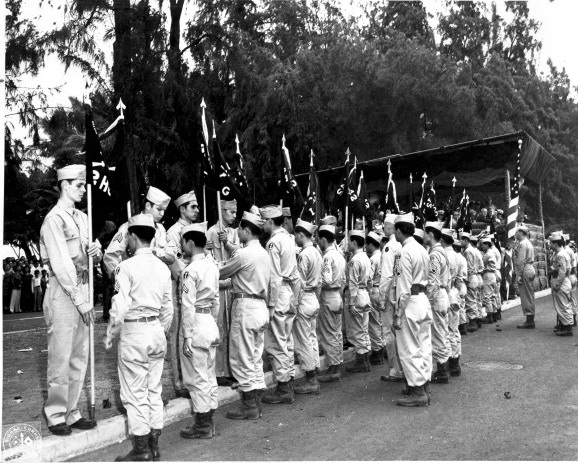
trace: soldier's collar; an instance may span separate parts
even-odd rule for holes
[[[72,211],[76,209],[73,203],[73,206],[67,205],[65,201],[61,199],[59,199],[57,203],[57,205],[58,207],[67,211]]]
[[[203,253],[199,253],[201,254],[194,255],[191,260],[192,261],[194,261],[204,259],[206,258],[206,255]]]
[[[182,218],[179,218],[178,221],[179,224],[186,225],[190,225],[192,222]]]
[[[141,254],[152,254],[152,248],[148,247],[144,247],[137,249],[134,254],[134,256]]]
[[[279,233],[289,233],[284,229],[286,228],[281,227],[275,230],[271,233],[271,237],[272,237]]]

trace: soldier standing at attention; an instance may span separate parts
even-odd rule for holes
[[[468,268],[466,260],[462,252],[461,242],[456,239],[453,233],[454,242],[453,246],[456,258],[457,272],[456,282],[460,298],[459,321],[459,330],[460,336],[467,336],[467,317],[465,308],[466,304],[466,299],[468,278],[467,277]],[[460,356],[461,354],[461,345],[460,347]]]
[[[182,272],[189,262],[184,258],[181,246],[182,229],[197,220],[199,212],[198,202],[194,191],[182,195],[174,201],[179,213],[179,219],[167,232],[167,249],[175,258],[174,263],[169,266],[171,273],[172,284],[173,294],[172,292],[174,310],[173,319],[170,331],[169,341],[175,391],[177,397],[188,398],[190,397],[189,391],[184,387],[182,378],[181,359],[180,347],[182,346],[181,327],[181,299],[178,290],[179,280]]]
[[[475,258],[475,267],[476,275],[478,280],[478,284],[476,290],[477,317],[475,320],[477,328],[480,329],[482,326],[482,320],[486,315],[486,311],[482,301],[482,296],[483,284],[482,273],[484,269],[483,257],[479,247],[479,240],[478,236],[472,235],[470,239],[472,246]]]
[[[492,242],[491,241],[492,237],[487,235],[481,239],[481,245],[483,253],[483,257],[484,269],[482,274],[483,282],[482,290],[483,304],[486,310],[486,323],[490,324],[496,322],[497,320],[495,293],[497,283],[496,276],[497,264],[495,255],[491,249]]]
[[[552,296],[555,309],[559,320],[560,326],[556,333],[557,336],[572,336],[573,314],[572,310],[570,293],[572,289],[570,279],[570,265],[569,258],[564,248],[564,240],[561,232],[555,232],[550,235],[550,240],[552,248],[555,253],[554,260],[554,269],[551,275]]]
[[[319,385],[316,368],[319,361],[319,356],[317,348],[318,343],[316,331],[317,319],[319,312],[319,302],[318,297],[321,287],[322,270],[323,262],[320,254],[313,245],[312,237],[318,227],[298,218],[295,229],[295,236],[296,244],[302,249],[297,259],[299,272],[301,279],[301,289],[297,305],[297,312],[293,327],[293,335],[295,347],[295,353],[306,376],[306,384],[294,388],[294,394],[300,394],[319,393]]]
[[[368,331],[371,345],[371,353],[369,359],[371,365],[380,365],[384,363],[384,355],[385,345],[383,337],[382,316],[383,305],[380,303],[379,290],[381,276],[381,256],[380,245],[381,237],[371,230],[366,237],[366,244],[367,254],[370,260],[371,266],[371,271],[370,276],[372,283],[370,295],[371,309],[369,312]]]
[[[113,340],[120,332],[120,340],[118,346],[118,369],[121,400],[127,411],[129,432],[133,437],[133,450],[126,455],[117,457],[116,461],[147,461],[160,459],[158,440],[163,427],[162,374],[167,345],[166,334],[170,327],[173,315],[172,288],[169,268],[153,255],[151,244],[156,232],[155,222],[150,214],[137,214],[129,219],[127,231],[128,249],[133,257],[121,262],[115,270],[115,292],[110,313],[110,321],[104,343],[107,350],[111,349]]]
[[[488,251],[489,252],[493,253],[496,261],[496,269],[495,273],[496,277],[496,282],[494,298],[494,304],[495,302],[494,311],[495,315],[494,317],[495,321],[501,320],[501,294],[500,292],[501,280],[502,256],[500,251],[496,245],[496,235],[491,235],[492,241],[491,245]]]
[[[471,243],[471,234],[468,232],[462,232],[460,238],[463,255],[466,261],[467,267],[467,292],[465,298],[465,307],[466,317],[468,322],[467,329],[468,332],[473,332],[477,331],[477,325],[476,320],[478,316],[477,298],[476,293],[478,285],[478,280],[476,258],[475,251]]]
[[[182,247],[183,255],[190,263],[184,270],[181,278],[182,298],[182,333],[183,337],[182,356],[183,381],[190,394],[196,418],[194,424],[180,431],[180,435],[185,438],[194,439],[210,439],[216,434],[212,417],[218,406],[218,388],[215,370],[216,347],[219,343],[219,331],[216,322],[219,310],[219,271],[212,259],[206,257],[204,250],[206,243],[206,222],[188,225],[182,229]]]
[[[346,263],[344,258],[335,245],[335,225],[322,225],[319,230],[319,246],[323,254],[323,265],[321,275],[320,311],[318,319],[319,325],[319,339],[328,361],[329,365],[328,371],[317,379],[321,382],[328,382],[339,381],[341,376],[340,366],[343,361],[342,316],[343,310],[343,301],[341,297],[341,292],[345,283],[345,273]]]
[[[528,228],[523,225],[519,225],[515,235],[519,243],[514,253],[514,268],[517,279],[523,313],[526,317],[526,321],[522,324],[515,326],[520,329],[535,329],[535,324],[534,318],[535,314],[535,306],[533,282],[535,275],[535,271],[533,266],[534,260],[534,250],[532,245],[528,238],[529,232]]]
[[[565,243],[564,249],[567,253],[569,257],[570,263],[570,280],[572,287],[570,295],[571,301],[571,305],[573,313],[573,326],[577,326],[576,314],[578,313],[578,302],[576,298],[576,294],[577,280],[576,273],[578,261],[570,243],[570,234],[563,234],[563,236]]]
[[[348,340],[353,344],[356,354],[356,358],[353,365],[346,367],[346,371],[355,373],[362,372],[369,372],[371,368],[369,358],[371,346],[368,329],[369,319],[369,312],[372,308],[367,287],[372,285],[371,276],[371,262],[363,250],[365,242],[363,230],[354,230],[350,232],[348,247],[351,256],[347,268],[346,274],[347,280],[344,299],[346,332]]]
[[[233,257],[220,268],[220,280],[231,279],[231,286],[233,294],[233,302],[231,311],[230,354],[230,361],[232,373],[239,383],[239,389],[242,395],[242,403],[238,410],[226,412],[227,418],[238,420],[250,419],[255,420],[262,417],[260,402],[261,392],[266,389],[262,357],[264,346],[264,335],[269,323],[269,313],[267,309],[267,303],[271,274],[271,265],[269,256],[259,243],[259,237],[263,230],[264,222],[259,216],[245,211],[238,230],[239,241],[244,246],[238,250]]]
[[[295,399],[291,381],[294,376],[294,357],[292,353],[291,335],[295,314],[295,306],[298,297],[300,284],[299,273],[297,268],[296,249],[295,242],[283,226],[284,220],[281,206],[266,206],[260,210],[261,216],[265,221],[264,230],[271,235],[266,245],[271,260],[271,284],[268,304],[270,315],[270,324],[265,336],[265,350],[271,359],[274,377],[277,382],[277,386],[274,392],[263,397],[263,402],[272,404],[293,403]]]
[[[401,251],[395,278],[396,298],[396,304],[393,328],[399,331],[396,337],[399,356],[408,385],[405,396],[397,401],[397,405],[410,407],[429,406],[429,382],[432,372],[432,359],[431,326],[432,319],[430,303],[425,293],[428,280],[430,261],[427,251],[417,243],[413,236],[415,230],[413,213],[397,216],[395,223],[395,237],[403,246]]]
[[[88,257],[92,257],[98,262],[101,257],[100,243],[96,242],[88,243],[88,216],[75,208],[75,203],[81,202],[86,190],[86,170],[84,165],[69,165],[57,171],[58,188],[60,192],[58,203],[53,207],[43,221],[40,233],[40,251],[43,265],[48,265],[50,272],[49,285],[43,303],[44,316],[47,326],[48,349],[47,376],[48,396],[44,408],[50,432],[57,435],[71,435],[71,428],[80,429],[90,429],[95,427],[97,423],[82,417],[77,405],[83,386],[89,354],[89,342],[88,327],[94,320],[94,308],[89,298],[88,275]]]

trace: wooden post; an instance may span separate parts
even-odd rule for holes
[[[511,197],[510,181],[510,177],[509,170],[505,168],[505,173],[504,177],[505,181],[505,190],[506,202],[506,206],[504,209],[506,212],[506,218],[507,216],[507,210],[508,210]]]
[[[94,337],[94,323],[90,323],[89,328],[89,346],[90,368],[90,412],[89,416],[90,420],[95,420],[95,360]],[[89,246],[93,243],[92,220],[92,181],[90,178],[86,185],[87,193],[88,238]],[[89,281],[89,303],[93,308],[94,304],[94,280],[93,259],[90,255],[88,259]]]
[[[545,225],[543,213],[542,190],[542,185],[540,182],[539,187],[539,214],[542,228],[543,242],[543,247],[545,255],[545,263],[546,285],[548,288],[549,282],[549,270],[550,268],[548,260],[548,253],[546,248]]]

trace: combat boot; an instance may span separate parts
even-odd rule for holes
[[[502,318],[502,309],[500,308],[498,308],[496,314],[496,318],[497,320],[501,320]]]
[[[149,447],[151,451],[153,461],[160,461],[160,453],[158,447],[158,441],[161,434],[161,429],[151,429],[148,442],[149,442]]]
[[[463,323],[465,324],[459,324],[458,326],[459,332],[461,336],[466,336],[467,334],[467,330],[466,328],[467,324]]]
[[[467,331],[469,332],[473,332],[477,331],[478,327],[477,326],[476,319],[472,319],[467,325]]]
[[[457,377],[461,375],[461,367],[459,363],[460,356],[457,357],[449,359],[449,372],[450,376],[452,376]]]
[[[554,328],[553,332],[556,333],[560,331],[561,327],[562,326],[559,318],[557,318],[556,324]]]
[[[476,324],[478,329],[481,329],[483,324],[482,321],[482,319],[478,317],[478,318],[475,319]]]
[[[234,411],[230,411],[226,413],[226,417],[230,419],[239,420],[256,420],[260,418],[259,410],[256,399],[258,393],[254,390],[246,392],[241,391],[242,397],[241,404],[239,408]]]
[[[266,395],[262,397],[262,402],[270,404],[292,404],[295,400],[294,394],[289,382],[278,381],[277,385],[272,394]]]
[[[362,372],[370,372],[370,367],[369,363],[366,359],[366,354],[362,354],[356,353],[356,358],[353,365],[346,367],[346,371],[355,373]]]
[[[133,436],[133,449],[127,454],[123,456],[118,456],[114,461],[152,461],[153,457],[151,451],[149,447],[149,434],[141,436]]]
[[[534,329],[535,327],[534,317],[533,315],[529,315],[527,316],[526,317],[526,321],[522,324],[516,326],[516,328],[521,329]]]
[[[209,439],[213,437],[212,431],[211,420],[211,412],[205,413],[196,413],[196,417],[195,422],[192,426],[189,426],[182,430],[180,432],[181,437],[189,439]]]
[[[333,382],[340,381],[341,378],[340,365],[331,365],[325,374],[319,375],[318,377],[318,381],[321,382]]]
[[[431,386],[429,381],[425,383],[424,388],[424,392],[426,393],[427,397],[427,401],[428,407],[431,403],[431,396],[432,398],[431,391]]]
[[[494,322],[493,313],[488,313],[484,319],[483,318],[483,323],[488,324],[493,324]]]
[[[492,314],[493,320],[496,324],[499,321],[498,314],[499,316],[498,312],[496,312]]]
[[[255,398],[259,414],[259,418],[261,418],[263,414],[262,413],[262,409],[261,400],[263,395],[265,391],[264,389],[258,389],[256,390],[255,391]]]
[[[556,333],[557,336],[564,337],[569,336],[573,336],[573,334],[572,325],[562,325],[560,330]]]
[[[372,365],[380,365],[384,364],[384,361],[383,348],[382,348],[378,350],[372,350],[370,355],[369,358],[369,363]]]
[[[320,387],[315,369],[310,371],[306,371],[306,381],[303,385],[294,387],[293,391],[295,395],[296,394],[319,394],[320,390]]]
[[[450,375],[449,376],[448,361],[442,364],[437,361],[437,370],[432,376],[431,382],[439,384],[448,384]]]
[[[420,386],[411,386],[409,395],[405,395],[401,398],[397,400],[397,405],[401,406],[410,407],[427,407],[429,403],[428,402],[428,396],[425,391],[425,385]]]
[[[411,393],[411,386],[409,386],[409,385],[406,378],[404,376],[403,380],[405,384],[405,388],[401,390],[401,394],[405,396],[410,395]]]
[[[213,419],[214,411],[215,413],[216,409],[211,409],[209,413],[210,415],[210,420],[211,432],[214,437],[216,434],[216,430],[215,425]],[[263,415],[260,413],[259,417],[261,417]],[[260,409],[259,410],[260,412]]]

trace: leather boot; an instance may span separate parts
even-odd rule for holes
[[[498,308],[496,313],[497,317],[497,320],[501,320],[502,318],[502,309],[500,308]]]
[[[210,411],[205,413],[196,413],[196,417],[194,425],[189,426],[182,430],[180,432],[181,437],[189,439],[209,439],[213,437],[211,423],[211,415]]]
[[[555,333],[559,331],[560,331],[561,327],[560,319],[558,318],[557,318],[555,327],[554,328],[553,332]]]
[[[369,357],[369,361],[371,365],[381,365],[384,363],[383,348],[382,349],[376,350],[372,350],[370,355]]]
[[[475,319],[471,319],[467,325],[467,331],[469,332],[473,332],[477,331],[478,327]]]
[[[535,328],[534,317],[533,315],[529,315],[526,317],[526,321],[522,324],[516,326],[516,328],[521,329],[533,329]]]
[[[114,461],[152,461],[153,456],[149,447],[149,434],[141,436],[133,436],[133,449],[127,454],[123,456],[118,456]]]
[[[401,406],[410,407],[424,407],[428,406],[428,397],[425,391],[424,385],[420,386],[412,386],[409,394],[397,400],[397,405]]]
[[[465,324],[459,324],[458,326],[459,332],[461,336],[466,336],[467,334],[467,330],[466,328],[467,324],[463,323]]]
[[[457,377],[461,375],[461,367],[459,363],[459,358],[461,357],[457,356],[459,357],[451,358],[449,360],[449,372],[450,376],[452,376]]]
[[[478,317],[478,318],[475,319],[476,324],[478,329],[481,329],[483,324],[482,321],[482,319]]]
[[[370,371],[370,367],[367,361],[367,364],[366,361],[366,354],[362,354],[356,353],[356,357],[355,362],[351,365],[346,367],[346,371],[355,373],[362,372],[368,372]]]
[[[253,390],[246,392],[241,392],[242,396],[241,404],[239,408],[234,411],[230,411],[226,413],[226,417],[230,419],[239,420],[256,420],[260,418],[259,414],[259,410],[256,399],[257,393],[255,390]]]
[[[496,312],[492,314],[494,324],[495,323],[497,323],[499,319],[498,316],[498,312]]]
[[[294,387],[294,394],[319,394],[320,388],[316,372],[314,369],[310,371],[306,371],[306,381],[303,385]]]
[[[484,320],[483,318],[483,323],[488,324],[493,324],[494,322],[493,315],[492,313],[488,313],[485,318]]]
[[[295,400],[294,394],[289,382],[278,381],[277,385],[273,393],[263,396],[261,400],[265,403],[272,404],[292,404]]]
[[[151,429],[148,442],[149,442],[149,447],[151,451],[153,461],[160,461],[160,453],[158,447],[158,443],[159,437],[161,434],[161,429]]]
[[[405,385],[404,389],[401,390],[401,394],[405,396],[408,395],[410,395],[411,391],[411,386],[409,386],[409,385],[406,378],[404,376],[403,380],[405,384]]]
[[[429,406],[431,403],[431,396],[432,398],[431,391],[431,386],[429,381],[425,383],[424,388],[424,392],[426,393],[428,402],[427,402]]]
[[[214,411],[215,413],[216,409],[211,409],[209,413],[210,413],[210,418],[211,432],[214,437],[216,434],[216,430],[215,425],[213,419]],[[262,416],[260,413],[260,417]]]
[[[341,377],[340,369],[340,365],[331,365],[325,374],[324,374],[318,376],[318,381],[321,382],[333,382],[340,381]]]
[[[442,363],[437,362],[437,370],[432,376],[431,382],[439,384],[449,384],[449,373],[448,362]]]
[[[266,390],[264,389],[258,389],[256,390],[255,391],[255,398],[259,414],[259,418],[261,418],[263,414],[262,413],[262,406],[261,401],[264,394]]]
[[[569,336],[573,336],[573,332],[572,325],[562,325],[560,330],[555,334],[558,336],[564,337]]]

